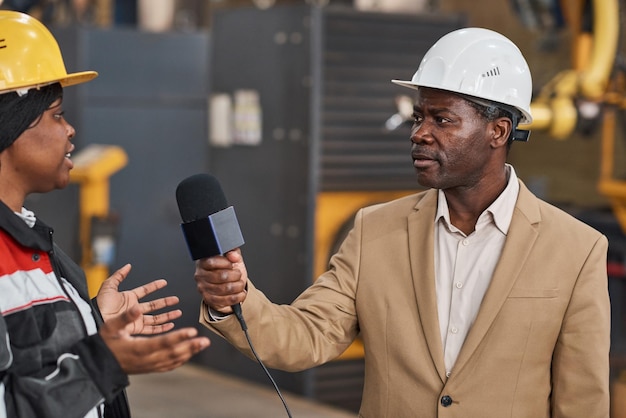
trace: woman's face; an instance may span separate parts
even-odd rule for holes
[[[70,179],[69,173],[73,166],[70,155],[74,148],[71,140],[75,134],[75,129],[63,118],[62,97],[53,102],[47,110],[27,129],[18,137],[12,145],[3,152],[4,156],[1,163],[0,172],[3,176],[10,175],[15,186],[21,187],[25,196],[31,193],[43,193],[66,187]]]

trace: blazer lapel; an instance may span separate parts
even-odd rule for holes
[[[437,204],[437,190],[429,190],[417,204],[414,211],[408,216],[408,229],[410,264],[418,310],[422,328],[431,356],[442,382],[445,382],[445,368],[442,345],[439,327],[435,281],[434,252],[434,220]]]
[[[454,367],[457,375],[468,361],[484,337],[508,296],[523,266],[538,235],[536,225],[540,220],[540,215],[536,199],[520,180],[520,191],[502,254],[494,272],[490,285],[483,300],[477,317],[464,343]]]

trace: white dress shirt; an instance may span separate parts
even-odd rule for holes
[[[462,346],[476,318],[483,298],[487,290],[504,245],[519,191],[519,183],[513,167],[507,164],[508,183],[505,189],[498,197],[479,217],[473,232],[468,236],[451,224],[448,206],[444,192],[439,190],[437,211],[435,219],[435,240],[434,244],[436,289],[440,330],[444,354],[446,373],[449,378]]]

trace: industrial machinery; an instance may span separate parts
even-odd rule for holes
[[[114,259],[116,244],[115,218],[110,212],[109,199],[110,177],[125,166],[128,159],[125,151],[120,146],[91,144],[73,156],[74,168],[70,173],[71,181],[79,184],[79,240],[81,248],[81,265],[85,272],[90,297],[95,297],[102,283],[109,275],[111,265]]]
[[[561,71],[541,89],[530,105],[534,120],[528,129],[545,131],[556,140],[566,140],[579,128],[597,124],[600,128],[601,148],[599,168],[598,191],[608,199],[613,213],[622,232],[621,236],[609,236],[609,249],[608,272],[610,278],[609,289],[612,298],[613,334],[610,360],[614,377],[612,387],[611,418],[626,418],[626,356],[616,336],[624,332],[624,310],[619,302],[619,294],[623,293],[623,284],[626,274],[624,254],[615,257],[616,252],[624,252],[624,236],[626,229],[626,180],[618,175],[619,167],[616,163],[621,160],[620,143],[617,139],[624,134],[619,129],[619,114],[623,120],[626,107],[626,63],[620,55],[621,21],[624,5],[618,0],[563,0],[551,2],[552,11],[561,15],[566,26],[570,30],[572,63],[570,68]],[[518,11],[529,12],[528,2],[517,1]],[[534,10],[535,17],[547,10]]]
[[[533,122],[528,128],[532,130],[545,130],[551,137],[561,140],[567,139],[580,126],[590,119],[599,119],[601,123],[601,153],[599,191],[609,199],[614,213],[624,231],[626,231],[626,180],[616,178],[615,173],[617,122],[617,114],[626,109],[626,68],[619,58],[620,22],[621,13],[619,0],[568,0],[554,3],[558,7],[571,33],[572,67],[560,72],[542,88],[531,104]]]

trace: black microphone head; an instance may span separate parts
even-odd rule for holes
[[[191,176],[181,181],[177,187],[176,192],[176,197],[182,221],[185,223],[208,217],[208,216],[227,208],[228,204],[226,198],[219,182],[214,176],[206,173],[199,173]]]

